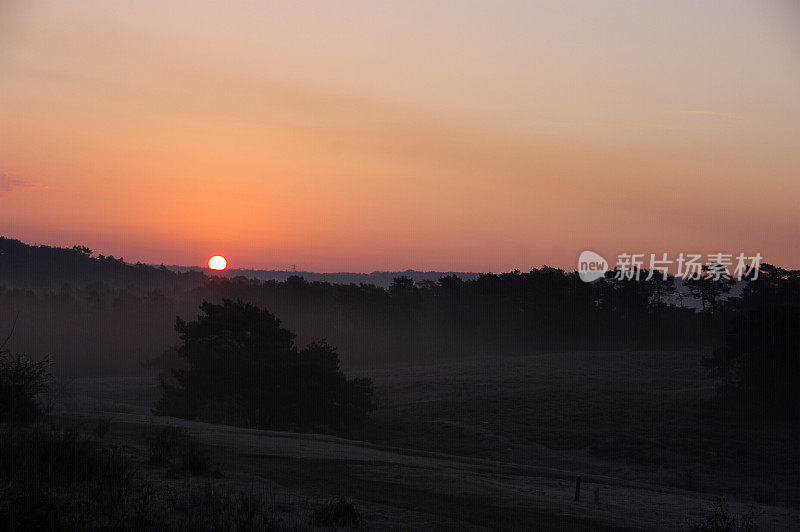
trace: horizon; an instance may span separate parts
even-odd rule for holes
[[[213,276],[233,277],[237,273],[273,273],[298,275],[302,278],[304,273],[314,276],[359,276],[374,277],[383,274],[422,274],[422,278],[426,279],[425,274],[447,274],[459,276],[474,276],[472,277],[461,277],[466,280],[482,275],[501,275],[516,272],[529,273],[542,268],[554,268],[568,274],[573,272],[578,273],[583,277],[583,271],[579,264],[571,267],[564,267],[546,264],[522,268],[516,267],[508,270],[488,271],[444,270],[426,270],[411,268],[390,270],[352,271],[321,271],[307,270],[300,268],[292,269],[293,264],[289,265],[287,269],[250,267],[229,264],[220,270],[211,269],[208,265],[190,265],[159,263],[153,263],[127,259],[122,256],[103,253],[83,244],[75,244],[62,246],[36,242],[25,242],[19,239],[0,234],[0,239],[15,240],[26,246],[42,246],[54,248],[69,249],[84,247],[90,249],[92,258],[96,258],[101,255],[121,260],[128,265],[134,265],[140,263],[150,267],[164,267],[175,272],[188,271],[197,271]],[[761,260],[751,265],[758,269],[766,264],[790,271],[794,271],[791,267]],[[741,280],[733,270],[735,266],[729,265],[726,270],[737,282]],[[605,271],[608,272],[619,266],[608,263]],[[254,277],[251,279],[265,280],[273,277]],[[674,275],[674,279],[680,284],[681,275]],[[669,272],[672,276],[675,272],[672,269],[674,265],[669,265]],[[649,269],[646,263],[641,269],[646,273]],[[391,280],[387,278],[383,282],[388,284]],[[656,267],[655,272],[662,271]],[[749,274],[743,273],[744,278]],[[584,281],[591,282],[591,279]],[[312,278],[310,282],[316,280]]]
[[[301,265],[293,264],[273,266],[252,266],[236,264],[226,257],[227,263],[224,268],[214,271],[208,265],[172,264],[163,261],[151,262],[129,257],[126,259],[123,255],[96,249],[86,243],[75,243],[59,244],[36,242],[27,242],[20,238],[0,234],[0,238],[4,238],[20,242],[24,245],[68,249],[83,247],[90,249],[92,256],[108,256],[122,260],[127,264],[141,263],[149,266],[185,269],[189,270],[193,269],[217,275],[227,272],[245,271],[260,272],[307,273],[318,275],[350,274],[355,275],[373,275],[383,273],[402,273],[406,272],[425,273],[438,273],[475,275],[480,274],[501,274],[515,271],[526,272],[548,267],[562,270],[566,272],[581,272],[582,255],[575,263],[566,266],[546,263],[530,266],[513,266],[507,269],[492,270],[425,269],[410,267],[402,267],[394,269],[352,270],[320,270],[304,269]],[[637,267],[645,272],[651,269],[658,272],[666,266],[670,274],[680,276],[681,270],[690,271],[690,258],[687,253],[686,267],[677,264],[677,256],[668,256],[668,264],[659,263],[660,254],[653,254],[649,256],[638,257],[643,262],[635,263],[629,261],[625,264],[610,262],[605,263],[605,272],[619,267],[624,270]],[[756,253],[757,256],[741,256],[746,261],[741,265],[746,268],[769,264],[792,271],[793,266],[773,262]],[[729,257],[730,262],[723,264],[729,274],[734,277],[738,258],[735,254]],[[697,254],[701,264],[710,265],[716,261],[702,262],[702,254]],[[704,258],[711,260],[714,254],[707,254]],[[656,260],[656,265],[650,265],[649,260]],[[618,262],[624,256],[617,256]],[[674,272],[677,265],[678,273]]]
[[[228,264],[224,269],[214,273],[216,275],[222,274],[222,272],[241,271],[288,272],[323,274],[349,274],[368,275],[380,273],[401,273],[405,272],[428,273],[462,273],[467,274],[490,273],[503,273],[501,272],[483,271],[437,270],[410,268],[403,268],[391,270],[347,271],[324,271],[306,270],[299,267],[295,270],[289,269],[292,265],[287,265],[285,270],[279,267],[253,267],[241,265],[231,265],[227,256]],[[206,265],[170,264],[163,262],[146,262],[135,258],[131,259],[115,253],[96,249],[85,243],[58,244],[43,242],[27,242],[17,237],[0,234],[0,238],[5,238],[18,241],[25,245],[32,246],[47,246],[53,248],[73,249],[73,247],[84,246],[90,249],[93,257],[100,255],[109,256],[122,259],[127,264],[141,263],[152,267],[164,266],[168,268],[174,268],[195,269],[210,273],[210,268]],[[530,271],[520,268],[515,268],[524,271]],[[548,265],[541,265],[540,268]]]

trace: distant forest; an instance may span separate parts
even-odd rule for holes
[[[179,343],[175,329],[176,315],[185,320],[196,319],[201,301],[241,300],[269,310],[305,344],[323,338],[337,347],[344,367],[418,364],[445,358],[474,356],[525,355],[566,350],[713,348],[722,346],[735,317],[747,311],[766,306],[798,304],[798,273],[763,264],[760,278],[730,292],[731,286],[699,282],[675,292],[676,282],[600,280],[587,285],[575,273],[549,267],[498,274],[479,274],[472,280],[448,274],[435,281],[396,277],[388,288],[367,284],[333,284],[291,276],[284,281],[215,276],[196,271],[179,272],[93,253],[85,247],[64,248],[26,245],[18,240],[0,237],[0,337],[13,330],[9,348],[36,357],[52,355],[56,373],[72,376],[108,375],[144,371],[142,364]]]
[[[293,276],[299,276],[310,282],[318,281],[336,284],[362,283],[385,287],[389,287],[394,278],[402,276],[407,277],[416,282],[423,281],[437,281],[442,276],[455,275],[463,279],[474,279],[479,274],[471,272],[447,272],[410,270],[400,271],[376,271],[369,273],[339,272],[325,273],[302,271],[243,269],[234,269],[229,267],[216,275],[230,278],[241,276],[251,279],[284,281]],[[167,269],[181,273],[189,271],[208,272],[206,268],[195,266],[190,267],[174,265],[167,265]]]

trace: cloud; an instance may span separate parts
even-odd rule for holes
[[[38,190],[46,188],[45,186],[25,179],[16,178],[12,177],[5,173],[0,172],[0,196],[7,194],[15,190]]]

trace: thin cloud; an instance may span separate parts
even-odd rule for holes
[[[38,190],[46,188],[44,185],[24,179],[12,177],[5,173],[0,172],[0,196],[5,195],[15,190]]]

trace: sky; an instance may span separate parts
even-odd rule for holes
[[[792,1],[429,2],[96,1],[0,0],[0,234],[32,243],[69,246],[80,244],[136,263],[202,265],[213,254],[225,255],[230,267],[365,272],[379,270],[504,271],[549,265],[573,269],[582,249],[598,251],[612,262],[616,253],[761,253],[769,263],[800,268],[800,3]]]

